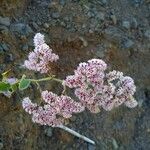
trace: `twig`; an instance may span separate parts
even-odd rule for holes
[[[71,129],[63,125],[61,125],[57,126],[57,127],[62,129],[74,135],[75,136],[76,136],[82,139],[87,142],[92,144],[95,145],[95,142],[92,140],[86,137]]]

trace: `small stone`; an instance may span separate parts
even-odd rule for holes
[[[58,12],[54,12],[53,14],[52,12],[52,18],[57,19],[61,16],[60,15]]]
[[[114,138],[112,139],[113,149],[116,150],[119,148],[119,147],[116,140]]]
[[[88,144],[88,150],[96,150],[96,147],[94,145],[90,144]]]
[[[128,21],[123,21],[122,24],[123,27],[127,29],[130,29],[130,22]]]
[[[9,49],[8,45],[4,43],[1,45],[4,51],[8,51]]]
[[[65,4],[65,0],[59,0],[60,5],[64,6]]]
[[[34,22],[32,22],[32,25],[35,30],[38,30],[39,28],[39,26]]]
[[[2,142],[0,140],[0,150],[2,150],[4,146]]]
[[[114,25],[118,24],[117,23],[117,19],[116,15],[111,15],[110,17],[112,20]]]
[[[134,27],[135,29],[139,26],[138,25],[136,18],[133,18],[132,21],[131,25],[133,29]]]
[[[125,39],[122,44],[123,48],[128,49],[133,47],[134,46],[134,42],[133,41],[129,39]]]
[[[11,54],[7,54],[5,57],[4,61],[6,62],[4,63],[9,63],[13,61],[14,59],[13,55]]]
[[[0,44],[0,54],[3,54],[4,53],[3,48]]]
[[[52,129],[53,128],[49,127],[45,129],[44,132],[48,137],[52,137],[53,133],[52,135]]]
[[[23,51],[27,51],[28,49],[29,48],[27,44],[23,45],[22,49]]]
[[[0,24],[6,26],[10,26],[10,19],[7,17],[4,18],[0,16]]]
[[[87,47],[88,46],[88,42],[82,37],[79,37],[79,38],[82,42],[84,47]]]
[[[99,12],[96,17],[97,17],[97,19],[104,21],[105,19],[104,13],[100,12]]]
[[[60,21],[60,25],[63,27],[65,27],[66,26],[65,22],[62,21],[61,23]]]
[[[47,30],[49,28],[49,24],[48,23],[44,23],[44,26]]]
[[[28,35],[32,33],[33,33],[33,32],[30,26],[26,24],[20,23],[16,23],[18,24],[14,24],[11,26],[11,30],[14,32],[16,32],[22,35]]]
[[[144,36],[149,39],[150,39],[150,29],[149,29],[145,31]]]

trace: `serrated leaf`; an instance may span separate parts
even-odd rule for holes
[[[0,83],[0,91],[3,91],[4,92],[9,90],[10,86],[10,84],[9,83],[1,82]]]
[[[28,88],[31,82],[30,80],[24,78],[27,76],[23,75],[22,78],[19,83],[19,90],[23,90]]]

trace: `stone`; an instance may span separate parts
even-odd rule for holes
[[[108,40],[112,42],[119,43],[123,40],[122,39],[126,38],[125,37],[124,33],[119,29],[116,27],[110,26],[104,30],[104,37]]]
[[[118,24],[117,23],[117,20],[116,15],[112,14],[114,15],[111,15],[110,17],[112,20],[114,25]]]
[[[28,36],[29,35],[32,33],[33,33],[33,31],[29,25],[21,23],[19,23],[11,25],[11,29],[10,27],[11,31],[16,32],[19,34]]]
[[[51,17],[55,19],[58,19],[60,16],[61,15],[57,12],[53,12],[55,13],[52,13]]]
[[[0,141],[0,150],[2,150],[4,146],[3,144],[4,143]]]
[[[127,49],[132,48],[134,46],[134,42],[130,39],[124,39],[122,43],[122,48]]]
[[[149,39],[150,39],[150,29],[149,29],[145,31],[144,36]]]
[[[136,29],[138,26],[138,22],[137,22],[136,18],[132,18],[131,27]]]
[[[24,45],[23,45],[22,49],[23,51],[27,51],[29,48],[27,44],[26,44]]]
[[[64,6],[65,4],[65,0],[59,0],[60,5]]]
[[[14,58],[12,54],[7,54],[4,59],[4,60],[5,63],[9,63],[15,60],[14,59]]]
[[[44,28],[48,29],[49,28],[49,24],[48,23],[44,23]]]
[[[4,43],[0,45],[2,46],[0,47],[2,47],[4,51],[8,51],[9,49],[8,45]]]
[[[104,13],[100,12],[98,12],[96,16],[97,19],[104,21],[105,20],[105,16]]]
[[[127,29],[130,29],[130,22],[128,21],[123,21],[122,24],[123,27]]]
[[[52,135],[52,129],[53,128],[49,127],[45,129],[44,132],[48,137],[52,137],[53,133]]]
[[[6,17],[4,18],[0,16],[0,24],[6,26],[10,26],[10,18]]]
[[[119,147],[116,140],[113,138],[112,141],[113,149],[116,150],[119,148]]]
[[[96,147],[94,145],[90,144],[88,144],[88,150],[96,150]]]

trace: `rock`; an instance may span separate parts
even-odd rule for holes
[[[14,61],[14,58],[12,54],[7,54],[4,59],[4,63],[10,63],[10,62]]]
[[[118,43],[122,41],[122,39],[126,38],[125,37],[124,33],[122,31],[115,27],[111,26],[110,26],[104,30],[104,37],[108,40],[112,42]]]
[[[88,46],[88,42],[85,40],[86,39],[80,36],[79,38],[82,42],[84,47],[87,47]]]
[[[123,27],[127,29],[130,29],[130,22],[128,21],[123,21],[122,24]]]
[[[10,26],[10,19],[7,17],[4,18],[0,16],[0,24],[6,26]]]
[[[65,4],[65,0],[59,0],[60,5],[64,6]]]
[[[131,23],[131,27],[136,29],[138,26],[138,24],[136,18],[133,18]]]
[[[52,129],[53,128],[49,127],[45,129],[44,132],[48,137],[52,137],[53,133],[52,135]]]
[[[96,150],[96,147],[94,145],[90,144],[88,144],[88,150]]]
[[[95,16],[94,12],[90,11],[87,13],[87,15],[90,19],[91,18]]]
[[[11,31],[16,32],[19,34],[28,36],[29,35],[32,33],[33,33],[33,31],[29,25],[21,23],[19,23],[11,25],[11,29],[10,27]]]
[[[26,44],[24,45],[23,45],[22,49],[23,51],[27,51],[29,48],[27,44]]]
[[[132,40],[128,39],[124,39],[122,43],[122,48],[127,49],[132,48],[134,46],[134,42]]]
[[[34,22],[32,22],[32,25],[35,30],[38,30],[39,28],[39,26]]]
[[[119,147],[116,140],[114,138],[112,139],[113,149],[116,150],[119,148]]]
[[[52,13],[51,17],[54,19],[58,19],[60,16],[61,15],[57,12],[53,12],[55,13]]]
[[[48,29],[49,28],[49,24],[48,23],[44,23],[44,28]]]
[[[0,45],[2,46],[0,47],[2,47],[4,51],[8,51],[9,49],[8,45],[4,43]]]
[[[0,141],[0,150],[2,150],[4,146],[2,141]]]
[[[3,54],[4,53],[3,48],[0,44],[0,54]]]
[[[100,12],[98,12],[98,14],[96,16],[97,19],[104,21],[105,20],[105,16],[104,13]]]
[[[117,20],[116,15],[111,15],[110,17],[112,20],[114,25],[118,24],[117,23]]]
[[[150,39],[150,29],[149,29],[145,31],[144,36],[149,39]]]

